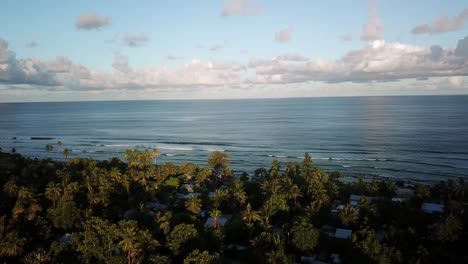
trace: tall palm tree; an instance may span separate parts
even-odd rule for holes
[[[11,257],[20,255],[23,251],[23,248],[26,242],[26,238],[20,238],[18,235],[17,231],[13,231],[6,234],[4,237],[0,235],[1,240],[0,243],[0,256],[5,257]]]
[[[245,222],[249,232],[249,240],[251,240],[252,236],[253,227],[255,222],[261,221],[261,217],[259,213],[251,208],[251,207],[250,203],[248,203],[245,210],[242,213],[241,217],[244,222]]]
[[[231,193],[231,197],[234,199],[232,200],[237,202],[239,206],[243,205],[246,201],[247,200],[247,196],[244,190],[244,183],[238,179],[235,179],[230,189]]]
[[[53,151],[54,148],[53,145],[49,144],[48,143],[45,147],[46,152],[50,152]]]
[[[56,207],[56,203],[61,197],[62,193],[62,189],[60,185],[52,182],[50,182],[47,186],[44,193],[45,198],[53,202],[53,207]]]
[[[356,210],[350,204],[346,204],[343,208],[339,213],[339,217],[342,223],[346,226],[348,226],[355,222],[359,219],[359,216]]]
[[[70,183],[65,185],[65,186],[63,189],[63,196],[62,196],[64,200],[71,200],[76,192],[78,191],[79,187],[78,183],[76,182],[72,182]]]
[[[69,154],[69,149],[68,148],[64,148],[63,153],[64,158],[67,159]]]
[[[121,234],[122,238],[122,239],[118,244],[127,255],[127,263],[130,264],[134,263],[135,257],[136,259],[139,253],[140,253],[140,249],[138,247],[136,226],[128,226],[124,228],[123,229]]]
[[[14,179],[12,179],[5,183],[4,187],[3,188],[4,193],[5,193],[11,197],[15,197],[18,193],[19,188],[18,187]]]
[[[251,204],[249,203],[248,203],[245,210],[242,213],[242,220],[248,224],[249,225],[253,223],[261,220],[261,217],[259,213],[251,208]]]
[[[62,146],[63,145],[62,141],[59,140],[57,143],[58,146]]]
[[[213,220],[212,226],[216,228],[218,228],[220,225],[219,220],[220,216],[221,218],[222,212],[216,208],[214,209],[213,209],[209,212],[210,216],[214,219]]]
[[[187,200],[186,199],[185,205],[187,209],[188,210],[193,213],[195,214],[199,212],[201,208],[201,200],[193,195],[192,193]]]
[[[265,202],[267,203],[264,203],[260,210],[262,219],[263,222],[266,227],[269,228],[271,227],[270,219],[273,215],[274,214],[274,210],[273,205],[269,202]]]
[[[215,208],[219,208],[223,202],[224,201],[227,199],[228,195],[228,191],[226,190],[220,189],[216,189],[213,196],[212,197],[213,204]]]
[[[152,237],[151,233],[146,230],[139,230],[136,222],[132,221],[126,221],[121,224],[122,233],[120,234],[121,238],[120,242],[118,244],[127,255],[127,264],[142,263],[144,259],[144,254],[146,250],[151,251],[160,243]]]
[[[296,204],[298,198],[302,197],[302,193],[300,188],[295,184],[290,187],[288,191],[288,195],[289,199],[293,199],[294,200],[294,204]]]
[[[272,163],[269,173],[269,177],[273,178],[277,178],[281,176],[280,169],[280,164],[278,160],[274,160]]]
[[[159,227],[163,232],[163,233],[167,235],[169,233],[171,226],[172,212],[170,211],[166,211],[165,213],[159,212],[156,214],[155,221],[158,225],[159,223]]]

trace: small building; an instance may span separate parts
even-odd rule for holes
[[[391,199],[392,202],[399,203],[403,202],[405,199],[404,198],[394,197]]]
[[[58,240],[59,243],[62,244],[67,244],[71,242],[72,237],[70,233],[65,233],[65,234],[61,236]]]
[[[335,235],[333,235],[337,238],[343,239],[347,239],[351,237],[352,233],[352,230],[347,229],[343,229],[337,228],[335,232]]]
[[[300,259],[302,263],[313,263],[315,261],[316,257],[317,256],[301,256]]]
[[[344,205],[340,204],[338,205],[333,209],[331,209],[331,214],[336,214],[344,208]]]
[[[137,213],[138,212],[134,209],[129,209],[125,211],[122,217],[124,218],[122,219],[129,220],[134,219]]]
[[[158,211],[165,210],[170,206],[166,204],[162,204],[157,201],[158,200],[154,200],[150,202],[147,202],[145,205],[145,207],[155,212]]]
[[[357,206],[361,199],[362,198],[368,202],[369,204],[374,198],[374,197],[359,195],[357,195],[351,194],[349,198],[350,202],[351,205],[356,206]]]
[[[183,199],[187,200],[188,199],[192,196],[196,197],[197,198],[201,196],[201,193],[195,192],[191,193],[190,193],[183,196]]]
[[[334,237],[335,233],[335,228],[333,226],[327,225],[325,225],[320,228],[323,233],[330,237]]]
[[[313,255],[315,256],[301,256],[300,259],[302,263],[317,264],[326,264],[328,263],[317,259],[317,256]]]
[[[250,247],[246,246],[237,244],[229,244],[229,245],[225,247],[230,250],[243,251],[247,250]]]
[[[231,215],[224,214],[219,217],[218,222],[219,226],[223,226],[231,219],[232,215]],[[209,228],[214,227],[214,219],[211,217],[209,217],[204,224],[205,228]]]
[[[433,214],[434,213],[443,213],[444,211],[444,205],[439,203],[428,203],[424,202],[426,203],[422,203],[421,208],[425,213]]]
[[[336,253],[332,253],[331,256],[332,263],[336,263],[337,264],[341,263],[341,259],[340,255]]]

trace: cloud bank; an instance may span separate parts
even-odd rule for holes
[[[445,15],[437,18],[433,21],[429,23],[423,23],[416,26],[411,30],[411,33],[416,34],[436,34],[449,32],[461,30],[463,29],[465,24],[468,20],[468,8],[463,9],[458,15],[452,18]]]
[[[82,14],[76,19],[75,26],[78,29],[86,30],[99,29],[106,26],[110,25],[111,23],[110,19],[106,17],[102,17],[94,13],[86,13]]]
[[[148,35],[143,33],[141,34],[126,34],[122,39],[123,43],[128,46],[131,47],[139,47],[145,45],[148,41],[149,43],[150,39]]]
[[[36,89],[97,91],[104,90],[165,89],[171,88],[191,90],[202,87],[247,87],[251,85],[272,84],[292,84],[312,82],[333,83],[353,82],[357,83],[378,81],[383,82],[411,79],[423,80],[433,77],[453,77],[447,80],[455,87],[463,86],[463,80],[456,76],[468,76],[468,37],[460,40],[455,48],[444,48],[435,44],[429,48],[395,42],[387,43],[381,40],[370,42],[363,48],[348,52],[338,60],[314,59],[298,54],[286,54],[272,58],[252,58],[246,63],[234,61],[202,61],[194,59],[173,69],[158,66],[141,68],[133,68],[128,57],[120,53],[115,53],[111,71],[96,71],[75,63],[65,57],[59,57],[52,61],[44,61],[34,58],[18,59],[5,40],[0,39],[0,83],[13,87],[17,85],[28,85]]]
[[[259,14],[262,8],[258,5],[249,0],[227,0],[222,11],[222,16],[241,16],[251,14]]]

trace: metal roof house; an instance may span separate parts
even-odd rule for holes
[[[443,213],[444,211],[444,206],[443,204],[433,203],[422,203],[421,208],[424,212],[432,214],[435,213]]]
[[[350,238],[352,234],[352,230],[347,229],[343,229],[337,228],[335,232],[335,237],[337,238],[346,239]]]
[[[231,215],[224,214],[219,217],[218,222],[219,226],[223,226],[231,219],[232,215]],[[204,226],[206,227],[204,228],[209,228],[214,226],[214,219],[211,217],[209,217],[206,221]]]

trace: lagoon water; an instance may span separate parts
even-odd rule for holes
[[[122,157],[127,148],[157,148],[161,153],[157,160],[158,164],[169,161],[179,164],[186,161],[204,165],[209,154],[216,149],[229,153],[232,167],[237,171],[252,173],[257,168],[263,166],[268,168],[273,159],[279,159],[284,164],[288,161],[301,161],[304,152],[311,152],[315,163],[327,171],[339,170],[350,176],[373,176],[430,181],[459,177],[468,177],[468,96],[408,96],[404,97],[363,97],[230,100],[158,101],[69,102],[51,103],[10,103],[0,104],[0,146],[4,152],[16,147],[17,152],[32,157],[48,157],[63,159],[61,152],[64,147],[71,149],[70,156],[89,157],[104,159],[114,156]],[[59,139],[65,144],[61,147],[55,146],[53,153],[45,153],[45,144],[55,144]]]

